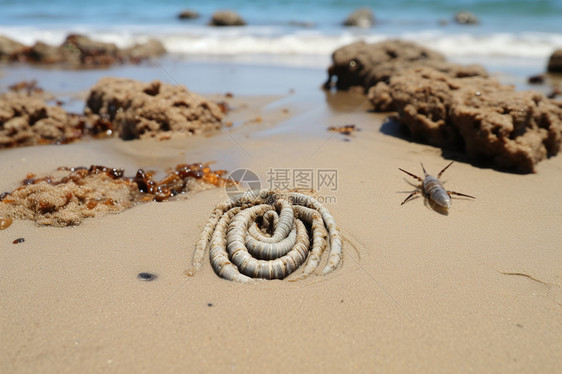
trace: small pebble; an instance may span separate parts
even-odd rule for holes
[[[144,281],[151,281],[157,278],[158,277],[154,274],[146,272],[142,272],[138,274],[137,278]]]
[[[214,305],[211,303],[206,304],[210,307],[211,307]]]

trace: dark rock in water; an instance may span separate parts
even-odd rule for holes
[[[292,26],[306,28],[312,28],[316,26],[316,25],[314,22],[310,21],[291,21],[288,23]]]
[[[95,41],[83,35],[77,34],[69,34],[61,47],[66,56],[65,60],[83,65],[104,66],[108,66],[120,61],[119,50],[117,46],[113,43],[108,43]]]
[[[236,12],[228,10],[224,11],[218,11],[214,13],[211,20],[209,24],[211,26],[242,26],[247,24]]]
[[[117,63],[135,63],[148,58],[164,54],[166,52],[164,46],[159,41],[153,40],[124,49],[119,49],[115,44],[95,41],[86,36],[77,34],[69,34],[61,46],[57,47],[40,42],[35,43],[32,47],[27,47],[22,44],[0,36],[0,61],[10,62],[14,61],[41,64],[59,64],[65,67],[78,68],[107,67]]]
[[[392,77],[388,83],[380,82],[369,91],[369,97],[376,110],[396,111],[401,124],[405,125],[413,138],[442,148],[465,152],[472,161],[479,163],[490,164],[495,167],[523,173],[534,172],[538,162],[559,152],[562,138],[562,104],[547,98],[542,94],[534,91],[517,91],[511,86],[503,85],[493,79],[479,76],[460,78],[456,78],[428,67],[420,67],[400,72]]]
[[[386,81],[393,75],[399,71],[417,66],[431,66],[452,76],[487,76],[484,68],[478,65],[465,66],[447,63],[441,54],[413,43],[399,40],[391,40],[378,43],[368,44],[362,41],[356,42],[337,49],[332,55],[333,62],[328,71],[328,80],[325,84],[325,88],[330,88],[333,83],[333,78],[336,78],[335,87],[340,90],[347,90],[355,86],[360,86],[367,90],[381,81]]]
[[[58,47],[53,46],[46,44],[42,42],[38,42],[25,53],[27,57],[28,61],[38,63],[48,64],[59,63],[63,61],[65,57],[63,51]]]
[[[179,13],[178,16],[179,19],[195,19],[199,17],[199,13],[193,10],[187,9]]]
[[[547,71],[551,73],[562,73],[562,49],[559,49],[554,52],[551,55],[548,62],[548,66]]]
[[[7,61],[12,60],[19,54],[24,53],[26,46],[18,42],[8,38],[0,35],[0,61]]]
[[[538,74],[540,75],[535,75],[528,78],[528,83],[531,84],[543,84],[545,80],[545,76],[542,74]]]
[[[142,272],[138,274],[137,277],[139,280],[148,281],[152,281],[156,279],[157,277],[157,275],[150,273],[146,272]]]
[[[342,25],[347,26],[352,26],[357,27],[368,28],[372,27],[375,23],[375,18],[373,13],[371,9],[367,8],[360,8],[351,13]]]
[[[480,23],[478,19],[473,13],[465,11],[461,11],[456,14],[454,18],[456,23],[461,24],[471,24],[471,25]]]
[[[135,62],[159,56],[166,53],[166,50],[164,46],[160,41],[153,39],[149,39],[146,43],[136,44],[131,47],[123,49],[121,52],[122,55],[132,61]]]

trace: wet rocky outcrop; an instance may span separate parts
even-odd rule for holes
[[[419,66],[430,66],[453,77],[480,76],[486,76],[487,74],[484,68],[478,65],[471,65],[467,66],[456,64],[448,63],[443,55],[439,53],[411,42],[395,40],[370,44],[360,41],[342,47],[333,52],[332,57],[333,62],[328,71],[328,80],[323,87],[328,88],[334,86],[339,90],[346,90],[355,86],[362,87],[365,92],[371,87],[382,81],[387,81],[395,74],[407,69]]]
[[[459,78],[428,67],[419,67],[403,71],[391,77],[388,83],[380,82],[369,90],[369,98],[377,111],[395,111],[399,122],[406,128],[413,139],[446,149],[463,152],[474,162],[521,173],[534,172],[538,162],[559,152],[562,136],[562,103],[547,98],[541,93],[534,91],[516,91],[513,86],[503,85],[493,79],[480,76]]]
[[[346,19],[343,23],[344,26],[359,27],[364,28],[368,28],[372,27],[375,23],[375,18],[374,14],[371,9],[367,8],[361,8],[352,12]]]
[[[132,139],[144,137],[156,137],[162,140],[174,134],[193,135],[219,129],[224,115],[219,106],[210,100],[189,91],[185,87],[172,85],[156,81],[146,83],[129,79],[108,77],[100,79],[91,89],[86,102],[86,115],[94,114],[111,122],[121,138],[126,139]]]
[[[209,23],[210,26],[242,26],[247,25],[245,21],[237,12],[229,10],[224,10],[222,11],[218,11],[213,14],[210,22]]]
[[[10,39],[0,36],[0,62],[14,62],[47,65],[57,64],[63,67],[74,68],[92,68],[107,67],[115,64],[126,63],[135,63],[164,54],[166,50],[161,42],[151,39],[146,42],[137,44],[127,48],[119,48],[113,43],[102,42],[94,40],[84,35],[76,34],[70,34],[60,46],[54,46],[41,42],[37,42],[31,46],[26,46]]]
[[[548,61],[547,71],[551,73],[562,73],[562,49],[558,49],[551,54]]]
[[[44,94],[31,94],[23,92],[9,92],[0,95],[0,149],[17,146],[25,146],[43,144],[64,143],[69,142],[81,136],[84,125],[78,116],[70,115],[63,109],[56,105],[49,105]]]
[[[470,25],[471,25],[479,24],[479,19],[473,13],[466,11],[461,11],[457,13],[456,13],[454,17],[455,22],[459,24]]]

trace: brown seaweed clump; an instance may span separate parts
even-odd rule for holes
[[[344,124],[346,125],[336,126],[332,126],[328,127],[328,131],[333,132],[339,133],[343,135],[348,135],[348,136],[355,132],[360,130],[361,129],[357,128],[355,124]]]
[[[95,114],[112,122],[120,137],[124,139],[132,139],[148,137],[168,138],[173,134],[182,134],[187,135],[198,134],[219,129],[224,115],[221,109],[217,104],[189,91],[185,87],[166,84],[159,81],[145,83],[129,79],[108,77],[100,79],[90,91],[87,101],[86,115]]]
[[[62,226],[79,225],[85,218],[123,211],[137,204],[152,201],[166,201],[176,197],[186,197],[195,192],[215,186],[221,186],[228,182],[222,176],[227,172],[223,170],[214,171],[206,164],[181,164],[168,171],[166,176],[159,180],[155,180],[155,172],[149,172],[139,169],[134,177],[125,177],[123,169],[110,168],[102,166],[81,167],[73,168],[62,167],[50,175],[40,178],[30,173],[14,191],[0,195],[0,217],[7,222],[13,219],[23,219],[32,220],[41,225]]]
[[[365,92],[371,87],[382,81],[386,82],[395,74],[407,69],[420,66],[430,66],[452,77],[487,76],[485,69],[479,65],[463,65],[448,63],[443,55],[430,49],[422,47],[414,43],[400,40],[391,40],[382,42],[370,44],[360,41],[341,47],[332,53],[332,64],[328,70],[328,79],[324,86],[327,90],[334,85],[339,90],[347,90],[353,87],[362,87]]]
[[[493,79],[482,77],[455,78],[434,69],[425,67],[406,70],[392,77],[388,83],[380,82],[369,91],[369,98],[377,111],[396,111],[400,123],[406,126],[413,138],[442,148],[458,150],[466,153],[471,160],[498,168],[524,173],[534,172],[538,162],[559,152],[562,136],[562,104],[547,98],[542,94],[535,91],[515,91],[513,86],[503,85]]]

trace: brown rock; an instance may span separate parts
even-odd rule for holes
[[[316,27],[316,26],[315,22],[309,21],[299,21],[293,20],[295,21],[289,21],[289,25],[297,27],[308,28],[312,28]]]
[[[456,14],[454,18],[456,23],[461,24],[471,25],[478,24],[479,22],[478,18],[472,13],[467,11],[461,11]]]
[[[14,59],[14,57],[21,53],[23,53],[26,48],[26,46],[18,42],[8,38],[0,35],[0,61],[8,61]]]
[[[166,50],[163,44],[159,41],[154,39],[149,39],[146,43],[136,44],[133,46],[122,50],[121,52],[122,56],[126,58],[130,61],[139,61],[147,59],[152,57],[156,57],[166,53]]]
[[[51,46],[42,42],[38,42],[26,52],[27,61],[32,62],[38,63],[47,64],[59,63],[63,61],[65,57],[63,52],[60,47]]]
[[[340,90],[346,90],[354,86],[360,86],[367,90],[381,81],[386,81],[397,72],[417,66],[431,66],[452,76],[462,77],[467,76],[487,76],[484,68],[477,65],[465,66],[447,63],[443,55],[431,50],[406,41],[394,40],[372,44],[368,44],[362,41],[353,43],[338,49],[332,55],[333,64],[328,70],[328,80],[325,84],[325,88],[331,87],[333,78],[336,78],[335,87]]]
[[[7,93],[0,96],[0,148],[22,145],[31,145],[58,142],[68,141],[74,138],[75,134],[71,125],[72,121],[61,107],[47,105],[41,98],[20,93]]]
[[[368,28],[372,27],[375,23],[375,18],[373,13],[371,9],[367,8],[360,8],[351,13],[342,25],[347,26],[351,26],[355,27]]]
[[[218,11],[214,13],[211,20],[209,24],[211,26],[241,26],[246,25],[246,22],[240,17],[238,13],[228,10],[223,11]]]
[[[33,47],[28,47],[0,36],[0,61],[15,61],[42,64],[59,64],[66,67],[79,68],[107,67],[116,63],[122,63],[129,62],[136,63],[148,58],[166,53],[164,46],[158,41],[152,39],[145,43],[135,45],[129,48],[119,49],[115,44],[95,41],[85,36],[76,34],[69,34],[62,45],[58,47],[48,45],[42,42],[37,42]]]
[[[195,19],[199,17],[199,13],[196,11],[188,9],[186,9],[184,10],[178,14],[178,18],[181,19]]]
[[[124,139],[133,139],[141,137],[153,137],[165,134],[180,134],[191,135],[219,129],[223,115],[218,105],[202,97],[188,91],[183,86],[175,86],[155,81],[151,83],[145,83],[128,79],[107,77],[102,79],[91,89],[87,102],[87,113],[97,114],[112,121],[120,137]]]
[[[549,59],[548,64],[547,71],[553,73],[562,73],[562,49],[558,49],[552,53]]]
[[[114,44],[95,41],[85,36],[77,34],[69,34],[61,47],[64,52],[66,61],[84,66],[108,66],[122,61],[118,47]]]
[[[382,82],[370,90],[369,97],[377,110],[397,110],[399,121],[407,127],[412,137],[436,146],[463,151],[474,161],[487,163],[499,168],[525,173],[534,172],[536,163],[545,158],[559,153],[562,136],[562,106],[535,91],[516,92],[512,86],[502,85],[494,79],[482,77],[455,78],[431,68],[414,68],[393,76],[388,84]]]

